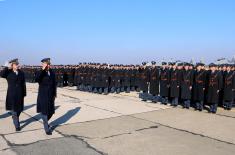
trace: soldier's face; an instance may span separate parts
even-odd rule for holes
[[[176,67],[180,70],[184,67],[181,66]]]
[[[17,64],[12,64],[12,69],[15,70],[19,69],[19,66],[21,65]]]
[[[201,66],[199,66],[198,65],[197,70],[201,70]]]
[[[211,71],[215,71],[217,69],[214,67],[210,67],[210,68]]]
[[[47,68],[45,67],[50,66],[45,62],[42,63],[42,68]]]
[[[189,66],[186,66],[184,67],[186,71],[187,70],[189,69]]]

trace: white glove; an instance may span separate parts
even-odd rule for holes
[[[4,65],[4,67],[8,67],[9,66],[9,62],[7,60]]]

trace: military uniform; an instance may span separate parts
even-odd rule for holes
[[[168,102],[169,93],[170,79],[170,72],[168,68],[164,68],[162,67],[160,71],[160,95],[162,104],[167,104]],[[167,63],[163,62],[162,65],[167,65]]]
[[[48,120],[50,120],[50,119],[55,112],[55,106],[54,104],[55,98],[57,95],[56,90],[56,86],[57,88],[55,73],[51,70],[53,69],[45,69],[37,72],[35,81],[39,83],[39,88],[37,100],[37,113],[40,113],[42,117],[44,125],[45,132],[48,134],[51,134],[51,131],[48,124]],[[44,62],[48,63],[50,62],[50,58],[46,58],[41,61],[41,62],[45,63]]]
[[[149,91],[152,96],[152,102],[156,102],[154,103],[158,102],[159,89],[159,85],[160,73],[159,68],[156,66],[154,66],[150,68],[150,82]],[[156,63],[157,62],[152,62],[152,65],[155,65]]]
[[[175,69],[173,69],[170,74],[170,97],[172,98],[172,102],[171,105],[173,106],[177,106],[178,104],[178,102],[180,94],[181,78],[182,78],[181,73],[182,73],[181,70]]]
[[[8,84],[7,94],[6,101],[6,110],[7,110],[11,111],[12,115],[13,122],[15,126],[16,130],[16,131],[20,131],[20,127],[19,118],[21,112],[23,111],[24,107],[24,98],[26,95],[26,88],[25,77],[24,72],[19,69],[14,71],[13,69],[5,68],[1,73],[1,77],[6,79]],[[13,59],[15,60],[12,60],[8,63],[17,64],[17,65],[19,64],[18,59]]]
[[[188,69],[187,70],[183,70],[182,73],[181,89],[181,99],[182,99],[184,103],[183,102],[183,107],[188,109],[190,106],[191,98],[192,94],[193,78],[194,78],[193,71]],[[188,65],[189,67],[189,64],[185,64]]]
[[[228,71],[225,73],[224,82],[224,86],[223,101],[223,105],[226,110],[231,110],[233,103],[234,98],[235,84],[235,72],[233,71]]]
[[[222,84],[222,79],[221,75],[219,71],[210,71],[208,75],[208,79],[207,84],[208,84],[207,97],[206,96],[207,102],[210,106],[210,112],[215,113],[216,113],[219,100],[219,91],[221,90]],[[214,64],[210,64],[210,67],[216,67],[216,65]]]
[[[203,70],[199,70],[195,71],[194,77],[193,90],[193,100],[196,104],[196,110],[200,110],[201,111],[203,110],[205,95],[206,79],[206,72]],[[204,64],[200,63],[199,64],[198,62],[197,67],[200,66],[204,66]]]
[[[146,63],[143,63],[143,66],[139,68],[139,87],[142,92],[141,94],[140,92],[140,99],[141,97],[143,101],[147,101],[148,99],[148,95],[149,79],[149,70],[146,66]]]

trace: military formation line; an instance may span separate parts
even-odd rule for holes
[[[69,86],[76,86],[78,90],[102,94],[126,92],[135,91],[140,92],[140,97],[144,102],[149,100],[156,103],[159,102],[163,104],[169,104],[172,106],[177,106],[180,104],[185,108],[193,107],[197,110],[202,111],[205,106],[209,105],[209,112],[216,113],[218,105],[227,110],[231,110],[234,104],[235,88],[235,65],[231,64],[225,64],[217,65],[213,63],[206,65],[202,63],[198,63],[194,65],[190,63],[162,62],[162,66],[157,66],[153,60],[150,65],[145,62],[140,65],[115,65],[95,63],[81,63],[78,65],[55,65],[51,67],[54,70],[58,87]],[[37,71],[42,68],[35,66],[25,66],[21,69],[25,72],[26,81],[31,82],[35,82],[35,76]]]

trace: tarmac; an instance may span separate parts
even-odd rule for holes
[[[36,113],[36,104],[38,84],[27,83],[27,96],[25,99],[25,109],[20,118],[22,129],[20,132],[15,132],[11,116],[5,109],[5,103],[7,84],[6,79],[0,79],[0,155],[55,155],[102,155],[106,154],[113,155],[208,155],[235,155],[235,110],[226,111],[219,107],[217,114],[211,114],[206,111],[200,112],[196,111],[192,108],[189,110],[184,109],[180,106],[175,108],[158,103],[144,102],[139,99],[137,92],[103,95],[77,91],[75,87],[58,88],[56,102],[56,111],[49,123],[55,128],[51,136],[47,136],[44,131],[42,121],[39,114]]]

